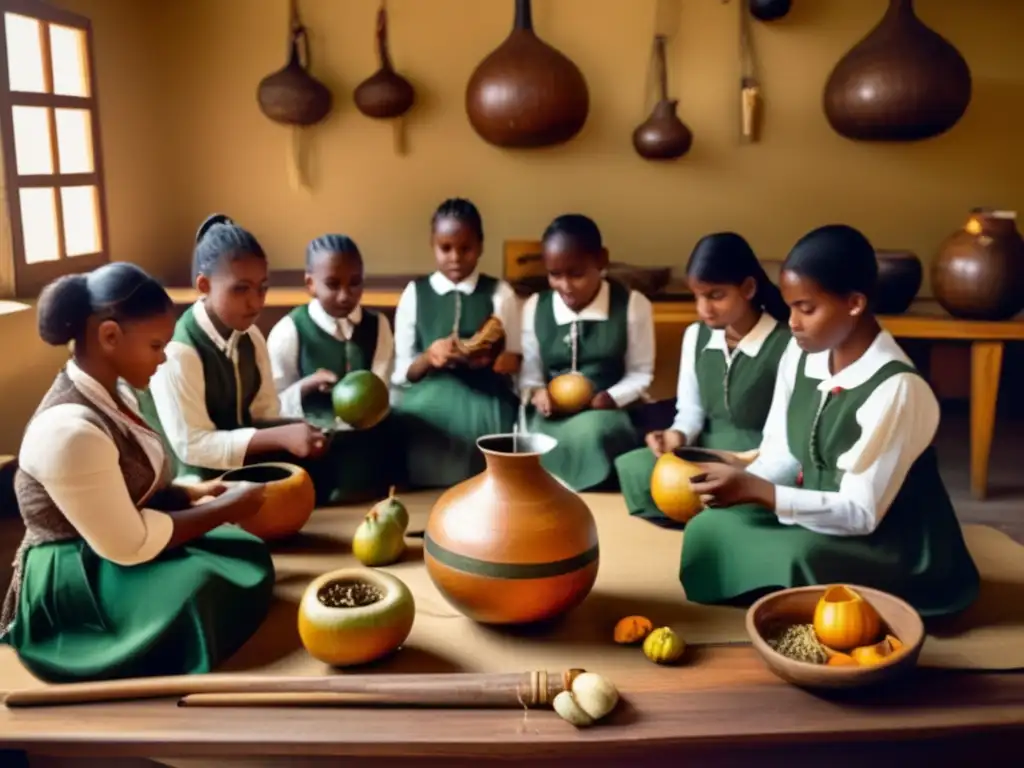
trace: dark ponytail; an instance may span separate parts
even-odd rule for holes
[[[756,282],[756,291],[752,303],[780,322],[788,322],[790,310],[783,298],[779,289],[769,278],[748,242],[741,236],[731,231],[711,234],[701,238],[695,246],[687,264],[686,275],[706,283],[740,286],[749,277]]]
[[[793,247],[783,264],[782,269],[813,280],[825,291],[838,296],[847,296],[853,293],[862,293],[870,302],[874,299],[878,274],[878,263],[873,245],[860,231],[847,225],[835,224],[820,227],[803,236]]]
[[[136,265],[122,262],[114,262],[86,274],[65,275],[48,284],[41,293],[38,303],[38,333],[43,341],[53,346],[65,346],[70,342],[83,343],[89,319],[95,316],[102,320],[111,319],[120,322],[150,318],[172,310],[173,302],[161,284]]]
[[[218,213],[208,216],[197,230],[193,262],[193,280],[200,274],[211,276],[219,267],[222,259],[244,256],[253,256],[266,260],[266,256],[258,240],[247,230],[239,226],[226,215]]]

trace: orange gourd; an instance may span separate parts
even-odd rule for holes
[[[572,414],[580,411],[587,406],[594,394],[594,388],[590,381],[583,375],[577,372],[570,372],[556,377],[548,384],[548,390],[555,410],[564,414]]]
[[[703,509],[703,504],[698,494],[693,491],[690,482],[691,477],[705,473],[698,466],[671,453],[665,453],[656,462],[650,481],[652,499],[659,510],[668,517],[679,522],[687,522]]]
[[[827,663],[828,666],[858,666],[858,662],[851,656],[847,654],[838,652],[834,652],[829,657]]]
[[[260,509],[255,515],[240,522],[242,529],[266,541],[285,538],[293,535],[303,528],[314,510],[316,501],[314,487],[310,476],[302,467],[284,462],[267,462],[247,466],[226,472],[220,479],[226,482],[238,482],[245,481],[265,484],[265,497]]]
[[[644,639],[653,629],[653,623],[645,617],[641,616],[629,616],[620,620],[616,625],[614,629],[614,641],[619,644],[630,644],[638,642]]]
[[[846,586],[832,586],[827,589],[816,605],[813,622],[815,632],[819,640],[826,646],[835,650],[844,651],[876,642],[881,632],[881,619],[875,608],[853,589]]]

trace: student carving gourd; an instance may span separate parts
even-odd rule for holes
[[[361,113],[375,119],[390,119],[399,117],[407,112],[415,103],[415,92],[411,83],[393,69],[388,47],[387,18],[387,11],[383,1],[377,15],[377,44],[380,67],[374,74],[362,82],[354,91],[354,102]]]
[[[658,34],[655,38],[655,56],[659,86],[659,98],[647,120],[636,128],[633,134],[633,144],[636,151],[641,157],[650,160],[668,160],[680,157],[688,152],[692,144],[693,136],[690,130],[680,119],[677,114],[678,100],[668,98],[667,71],[665,51],[665,36]]]
[[[516,0],[515,25],[508,37],[477,66],[468,83],[466,93],[466,111],[473,129],[487,142],[497,146],[512,148],[530,148],[560,144],[572,139],[584,126],[589,110],[589,90],[583,74],[574,62],[537,36],[533,29],[531,0]]]
[[[921,22],[914,12],[913,0],[890,0],[888,10],[878,25],[842,58],[829,76],[824,92],[824,110],[829,123],[838,134],[854,140],[911,141],[926,139],[946,132],[961,119],[971,101],[972,79],[968,65],[958,50],[947,40]]]
[[[666,453],[661,456],[656,463],[650,479],[651,496],[657,508],[667,517],[680,522],[687,522],[703,509],[703,504],[698,494],[692,490],[690,479],[704,472],[700,467],[671,453]]]

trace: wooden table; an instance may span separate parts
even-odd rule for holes
[[[282,765],[300,765],[301,758],[346,758],[346,767],[386,759],[385,764],[468,766],[489,758],[544,766],[569,759],[588,765],[644,765],[643,761],[686,755],[688,764],[817,765],[901,765],[934,757],[937,764],[965,764],[982,754],[987,765],[1009,764],[1020,756],[1008,747],[1024,738],[1024,675],[943,673],[921,670],[891,689],[832,698],[797,689],[772,676],[750,647],[709,647],[690,650],[680,666],[657,667],[623,680],[608,672],[621,691],[622,703],[609,719],[589,729],[576,730],[550,711],[532,710],[525,717],[521,710],[452,710],[281,708],[216,710],[179,708],[170,700],[0,711],[0,749],[24,750],[32,754],[108,758],[117,757],[237,759],[278,758]],[[1000,744],[1005,747],[1006,762],[999,762]]]
[[[970,395],[971,463],[971,490],[976,499],[987,497],[990,454],[996,418],[998,394],[1005,343],[1009,341],[1024,341],[1024,316],[1005,322],[970,321],[953,318],[932,300],[916,301],[906,314],[879,317],[882,325],[897,338],[968,342],[971,346],[971,391]],[[685,326],[697,320],[694,301],[654,301],[655,324]],[[283,308],[294,307],[310,300],[305,288],[270,288],[267,299],[267,307]],[[402,290],[390,287],[381,288],[367,287],[362,304],[373,308],[392,309],[396,307]],[[168,290],[176,303],[183,305],[194,301],[197,295],[192,288],[174,288]]]

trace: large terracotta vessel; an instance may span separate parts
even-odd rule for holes
[[[932,264],[932,286],[936,299],[952,315],[960,318],[995,321],[1008,319],[1024,309],[1024,243],[1016,226],[1017,213],[1013,211],[978,208],[973,210],[965,227],[945,240]]]
[[[424,556],[429,575],[446,599],[459,611],[478,622],[490,624],[524,624],[553,618],[577,606],[589,594],[598,573],[599,551],[595,520],[584,501],[540,466],[540,457],[558,445],[556,439],[540,434],[482,436],[476,443],[486,458],[486,471],[448,490],[436,502],[429,517],[424,540]]]

